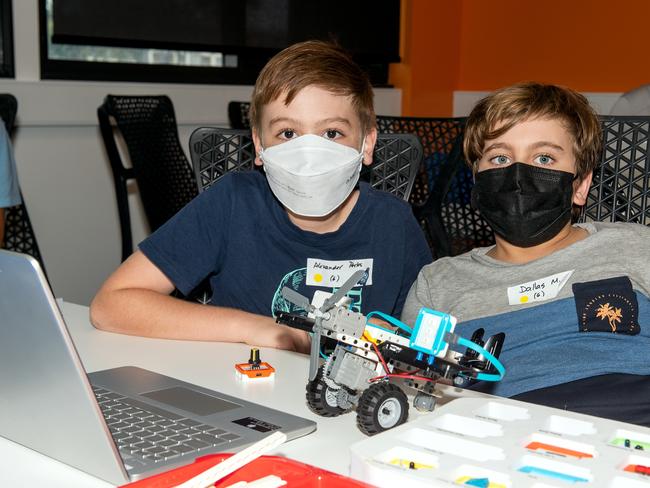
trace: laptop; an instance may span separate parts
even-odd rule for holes
[[[284,432],[289,440],[311,433],[317,428],[315,422],[295,416],[137,367],[121,367],[86,374],[47,281],[37,261],[28,255],[0,250],[0,436],[32,449],[116,485],[140,479],[193,461],[196,457],[215,452],[236,452],[276,431]]]

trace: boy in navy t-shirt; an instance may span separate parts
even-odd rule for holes
[[[371,164],[376,135],[372,89],[364,72],[339,48],[327,43],[311,41],[291,46],[272,58],[260,74],[254,88],[250,113],[258,165],[263,165],[264,174],[255,171],[228,174],[194,200],[149,238],[106,281],[91,304],[91,322],[102,330],[155,337],[236,342],[308,352],[310,340],[307,333],[274,323],[278,312],[297,312],[296,307],[282,298],[280,291],[285,285],[314,300],[340,286],[356,269],[369,269],[366,281],[349,292],[353,307],[365,314],[376,309],[396,316],[400,313],[408,291],[421,267],[431,261],[430,251],[408,204],[389,194],[377,191],[357,179],[362,164]],[[213,291],[210,307],[168,296],[175,287],[187,295],[207,278]]]

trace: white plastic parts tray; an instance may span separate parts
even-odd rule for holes
[[[379,487],[400,488],[436,487],[533,488],[591,487],[606,488],[650,488],[650,429],[638,426],[497,397],[456,399],[415,420],[357,443],[351,446],[351,476]]]

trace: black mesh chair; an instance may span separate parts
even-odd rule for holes
[[[604,147],[600,165],[594,172],[592,185],[585,205],[579,221],[622,221],[650,225],[650,116],[602,116],[601,121],[603,129]]]
[[[180,144],[174,110],[171,100],[166,96],[122,96],[108,95],[97,111],[102,136],[110,162],[114,181],[120,222],[122,241],[122,260],[126,259],[133,251],[133,246],[127,192],[127,182],[132,179],[136,180],[143,205],[150,229],[154,231],[163,224],[199,193],[198,192],[192,170]],[[125,166],[118,150],[111,119],[113,119],[126,144],[132,167]]]
[[[190,153],[199,189],[203,191],[227,173],[233,171],[254,170],[255,151],[250,132],[246,130],[215,128],[199,128],[190,136]],[[373,157],[373,163],[369,166],[363,166],[360,179],[369,182],[372,187],[388,192],[405,200],[409,198],[422,156],[422,147],[417,137],[409,134],[381,134],[378,138]]]
[[[228,115],[231,128],[236,129],[251,129],[249,114],[250,106],[250,102],[232,101],[228,105]]]
[[[21,191],[21,203],[17,205],[5,209],[4,238],[4,248],[13,251],[28,254],[38,260],[45,274],[45,268],[41,253],[37,243],[36,238]],[[0,94],[0,116],[5,124],[6,130],[10,138],[13,134],[17,110],[17,100],[12,94]]]
[[[435,258],[444,256],[461,254],[474,247],[493,244],[492,230],[471,207],[470,198],[473,176],[466,164],[462,152],[462,140],[466,118],[434,118],[377,116],[377,126],[380,133],[411,133],[418,136],[422,144],[424,152],[424,160],[416,179],[413,192],[410,199],[414,213],[424,231]]]

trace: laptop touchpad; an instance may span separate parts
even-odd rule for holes
[[[140,394],[141,395],[176,408],[190,412],[196,415],[203,416],[219,413],[234,409],[242,406],[231,402],[182,387],[173,387],[165,389]]]

